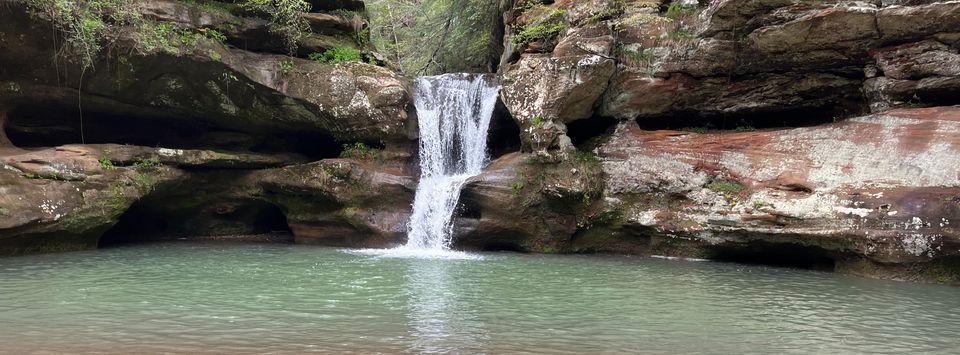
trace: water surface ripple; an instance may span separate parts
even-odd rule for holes
[[[70,352],[283,353],[328,352],[585,353],[960,353],[960,288],[880,281],[819,272],[710,262],[670,261],[650,258],[484,254],[482,259],[411,259],[374,256],[334,249],[289,245],[209,245],[178,243],[134,246],[85,252],[0,259],[0,353]]]

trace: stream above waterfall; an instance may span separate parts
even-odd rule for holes
[[[292,245],[166,243],[137,245],[91,251],[0,259],[0,338],[4,352],[90,352],[265,353],[341,352],[580,353],[955,353],[960,347],[955,331],[960,319],[960,288],[865,279],[832,273],[716,262],[673,261],[642,257],[569,256],[480,253],[482,260],[449,260],[374,257],[337,249]]]

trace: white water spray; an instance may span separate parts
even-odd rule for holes
[[[408,227],[408,241],[406,245],[394,249],[380,250],[359,250],[360,253],[394,257],[410,257],[475,259],[479,256],[449,250],[453,232],[452,221],[462,187],[468,178],[479,175],[488,161],[486,147],[489,125],[499,91],[499,84],[494,76],[479,74],[447,74],[438,76],[422,77],[416,80],[415,103],[418,117],[420,138],[419,149],[421,174]]]
[[[404,248],[410,250],[439,251],[449,249],[452,233],[452,220],[462,186],[468,178],[479,174],[488,161],[486,149],[489,124],[500,87],[494,77],[489,75],[461,74],[447,74],[445,75],[419,78],[416,83],[415,103],[419,120],[421,177],[417,190],[408,231],[408,241]]]

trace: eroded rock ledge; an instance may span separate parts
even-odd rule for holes
[[[830,260],[828,268],[874,276],[957,282],[960,239],[956,226],[960,213],[960,106],[895,110],[817,127],[737,133],[723,132],[704,134],[674,131],[643,131],[633,122],[624,122],[598,150],[598,161],[576,160],[561,164],[539,164],[537,156],[508,156],[495,161],[489,170],[467,185],[465,195],[468,211],[461,221],[461,245],[529,251],[631,253],[700,258],[724,258],[737,253],[775,253],[778,248],[797,257]],[[796,261],[804,265],[814,259]]]

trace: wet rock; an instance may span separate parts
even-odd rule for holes
[[[93,150],[66,148],[58,151],[36,152],[4,157],[0,171],[0,228],[0,255],[16,255],[33,253],[76,250],[95,248],[101,234],[111,227],[133,203],[149,193],[183,177],[184,173],[178,169],[163,165],[117,167],[105,168]]]
[[[30,68],[26,70],[0,70],[0,80],[23,89],[3,97],[1,105],[11,110],[26,104],[74,104],[77,96],[86,97],[91,107],[104,112],[126,113],[125,108],[135,107],[145,114],[163,117],[185,117],[224,129],[255,133],[280,130],[328,134],[341,141],[399,142],[408,141],[407,116],[409,98],[403,77],[383,68],[361,63],[324,64],[277,55],[250,52],[225,46],[212,39],[199,38],[195,46],[179,45],[167,48],[144,49],[138,46],[135,32],[128,38],[122,38],[114,45],[127,49],[120,58],[108,58],[105,52],[92,69],[85,73],[81,93],[76,92],[81,86],[80,76],[61,73],[80,73],[79,69],[71,66],[57,70],[51,61],[35,62],[36,57],[56,57],[49,47],[38,43],[51,43],[50,31],[39,30],[45,26],[19,12],[0,12],[3,19],[0,29],[10,40],[0,43],[0,49],[6,53],[0,60],[3,68]]]
[[[508,154],[494,161],[482,174],[468,180],[462,192],[461,202],[464,206],[462,217],[457,219],[455,243],[465,247],[485,249],[502,249],[541,252],[558,252],[567,246],[567,239],[582,225],[584,213],[594,205],[603,185],[599,162],[585,155],[558,161],[544,161],[540,156],[524,154]]]
[[[358,247],[384,247],[398,245],[404,241],[415,187],[413,177],[391,169],[385,169],[380,163],[335,159],[258,172],[253,178],[264,189],[262,198],[281,207],[297,243]]]

